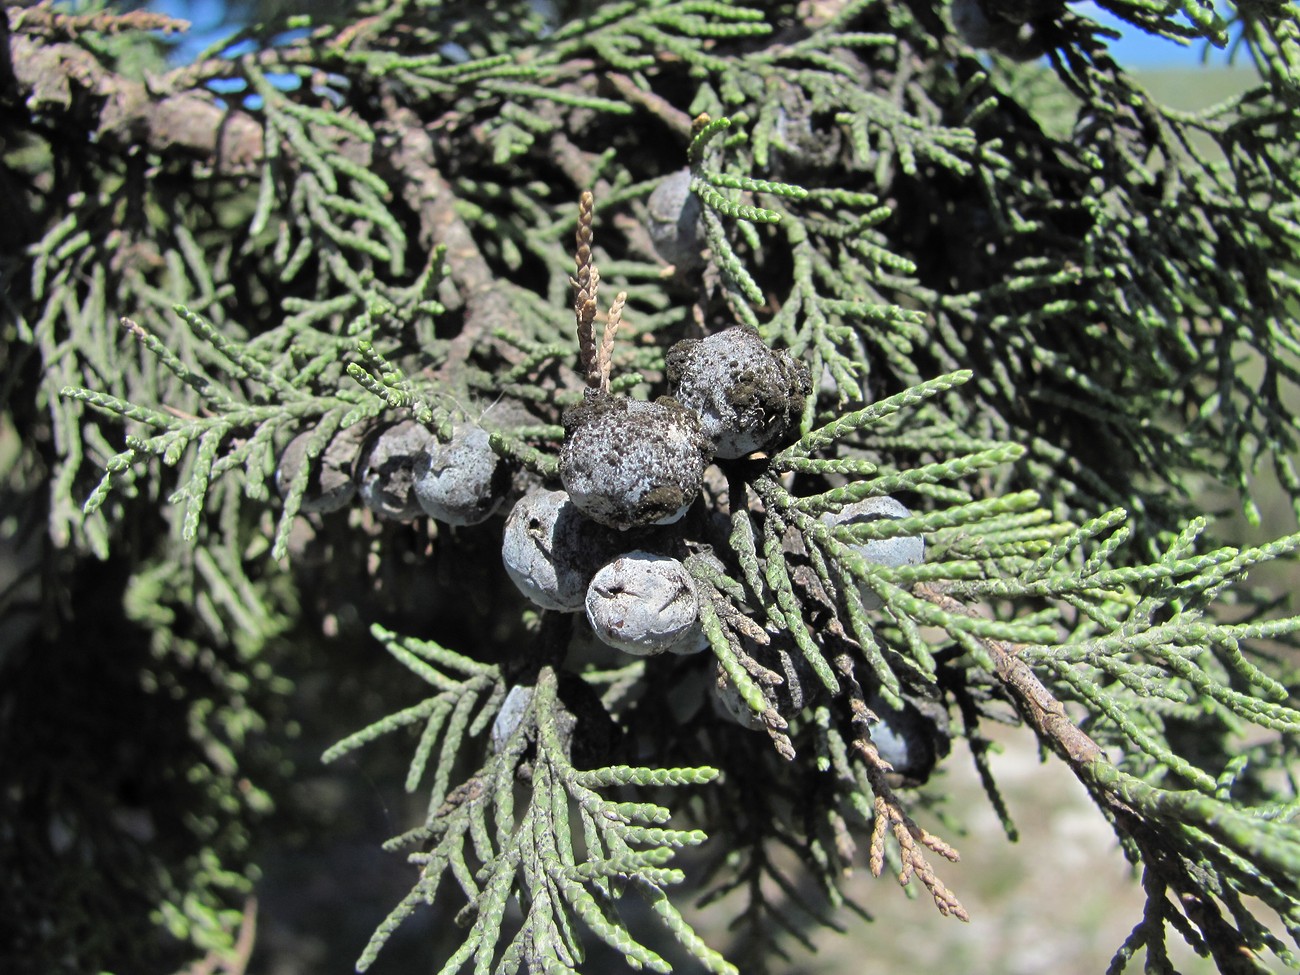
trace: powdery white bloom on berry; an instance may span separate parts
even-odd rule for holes
[[[703,264],[704,235],[699,198],[690,191],[691,175],[689,168],[684,168],[663,179],[646,201],[650,219],[647,228],[656,251],[663,260],[681,270],[692,270]]]
[[[711,696],[712,706],[715,713],[749,730],[759,730],[765,727],[763,720],[751,710],[736,687],[726,677],[725,673],[719,665]]]
[[[867,561],[890,567],[900,567],[919,564],[925,560],[925,539],[918,535],[905,535],[882,539],[875,539],[850,546]],[[865,499],[845,505],[839,512],[824,513],[820,518],[825,524],[833,526],[869,523],[883,519],[904,519],[912,514],[907,507],[892,497],[885,496]],[[883,604],[874,591],[863,585],[859,591],[865,608],[877,609]]]
[[[797,425],[812,387],[808,369],[784,352],[769,348],[754,329],[737,325],[699,340],[684,340],[671,347],[666,358],[670,394],[684,406],[699,413],[703,433],[714,442],[715,455],[720,458],[737,458],[772,445]]]
[[[574,504],[566,492],[541,490],[524,495],[512,508],[505,525],[502,544],[502,559],[509,576],[524,595],[541,608],[571,612],[583,609],[589,582],[596,571],[618,551],[619,539],[613,532],[585,517]]]
[[[490,434],[480,426],[458,423],[447,443],[431,442],[416,461],[414,489],[418,503],[425,513],[444,524],[462,526],[479,524],[493,515],[500,508],[507,487],[503,477],[505,466],[490,446]]]
[[[601,568],[594,576],[588,588],[585,604],[587,617],[596,635],[608,645],[638,656],[654,655],[665,652],[692,653],[703,650],[708,644],[699,621],[698,598],[694,581],[683,564],[675,558],[638,550],[621,555]]]
[[[490,732],[490,744],[494,754],[502,751],[523,720],[532,701],[534,690],[533,686],[515,685],[508,692],[495,719]]]

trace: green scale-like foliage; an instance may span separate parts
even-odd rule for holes
[[[164,879],[125,885],[175,944],[78,937],[81,967],[129,966],[187,954],[237,965],[251,921],[255,825],[293,777],[274,744],[290,740],[288,672],[350,684],[358,659],[330,671],[329,647],[385,648],[433,692],[423,699],[373,670],[381,716],[324,753],[373,761],[395,734],[413,734],[406,791],[428,793],[424,821],[393,839],[419,873],[360,956],[365,969],[419,907],[457,921],[441,971],[581,971],[601,943],[636,968],[670,971],[670,954],[713,971],[759,971],[846,906],[844,875],[857,865],[919,881],[944,915],[967,916],[934,867],[957,852],[929,829],[938,799],[883,760],[873,708],[912,708],[933,722],[938,759],[962,736],[1008,836],[1017,831],[990,769],[988,721],[1021,723],[1078,776],[1141,872],[1148,907],[1112,963],[1166,971],[1170,928],[1227,971],[1257,971],[1265,951],[1295,968],[1300,928],[1294,619],[1240,582],[1256,567],[1293,555],[1300,536],[1235,548],[1214,539],[1201,497],[1222,490],[1253,515],[1252,476],[1266,463],[1299,511],[1295,415],[1300,61],[1293,5],[1103,4],[1157,35],[1244,47],[1260,68],[1256,87],[1200,114],[1163,107],[1109,58],[1106,30],[1050,2],[985,51],[954,30],[962,10],[917,2],[572,4],[552,23],[529,4],[357,3],[333,21],[293,17],[243,29],[185,67],[164,72],[141,28],[174,27],[163,17],[11,8],[2,183],[16,218],[3,228],[6,491],[20,525],[48,539],[0,604],[22,633],[0,653],[25,706],[0,712],[0,752],[18,780],[45,761],[35,737],[41,653],[88,654],[82,607],[99,562],[116,583],[92,603],[140,676],[145,735],[167,735],[185,790],[147,777],[146,796],[12,791],[6,802],[56,836],[111,806],[186,807],[157,850],[132,832],[84,844],[100,873]],[[366,510],[306,515],[312,473],[338,435],[411,417],[445,442],[462,422],[481,421],[517,486],[556,483],[565,409],[584,400],[571,309],[577,195],[597,198],[594,260],[609,289],[627,291],[610,389],[644,399],[666,392],[665,353],[673,341],[746,324],[808,366],[814,392],[785,444],[718,467],[680,531],[708,651],[625,663],[587,641],[566,615],[528,609],[496,567],[501,525],[382,524]],[[3,914],[24,925],[26,958],[62,957],[30,931],[114,930],[108,907],[75,903],[78,882],[35,855],[13,867],[38,893]],[[704,267],[664,267],[647,234],[649,196],[683,166],[700,210]],[[693,897],[735,904],[746,957],[727,960],[687,919]],[[892,569],[862,557],[866,542],[923,536],[925,561]],[[844,505],[888,495],[907,498],[907,518],[835,525]],[[111,737],[53,718],[47,748]],[[281,477],[285,445],[306,431],[305,464]],[[734,694],[735,722],[711,706],[715,691]]]
[[[636,966],[664,972],[672,968],[630,934],[613,906],[629,886],[646,899],[667,929],[713,972],[736,972],[683,921],[662,889],[685,879],[680,870],[664,866],[680,848],[698,845],[706,838],[702,831],[661,828],[672,816],[668,809],[650,802],[619,802],[602,797],[598,788],[702,785],[716,778],[716,769],[613,766],[588,772],[575,769],[569,756],[587,730],[561,705],[555,671],[544,667],[535,676],[535,685],[514,685],[527,695],[499,733],[492,721],[501,715],[506,686],[498,669],[434,646],[378,632],[393,654],[439,693],[349,737],[324,753],[326,762],[337,759],[364,743],[406,725],[424,723],[407,779],[408,792],[418,788],[435,745],[441,740],[426,824],[389,842],[394,849],[419,843],[429,848],[409,858],[421,868],[422,880],[379,928],[357,966],[366,970],[396,927],[421,903],[432,904],[444,872],[453,874],[467,902],[456,917],[468,929],[462,945],[442,968],[449,973],[474,960],[477,970],[499,969],[516,971],[521,965],[551,971],[576,971],[585,954],[579,931],[585,929],[623,954]],[[449,775],[466,738],[479,737],[493,727],[493,752],[484,765],[449,792]],[[525,913],[510,940],[502,930],[505,908],[517,896]],[[529,794],[521,802],[516,779],[526,762]],[[449,679],[437,666],[462,672],[464,680]]]

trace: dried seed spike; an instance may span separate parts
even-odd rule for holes
[[[621,323],[622,311],[627,298],[627,292],[619,292],[610,309],[597,359],[597,370],[599,379],[598,388],[601,394],[608,394],[609,388],[614,337]]]
[[[599,388],[600,380],[594,333],[594,324],[597,313],[597,299],[599,276],[592,257],[594,197],[590,191],[583,191],[580,198],[578,222],[576,233],[575,263],[576,271],[572,281],[575,287],[575,312],[581,365],[589,388]]]

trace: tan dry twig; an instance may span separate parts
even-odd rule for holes
[[[594,334],[594,324],[598,309],[597,302],[599,275],[592,256],[594,197],[590,191],[583,191],[580,198],[575,253],[575,274],[571,281],[576,290],[574,306],[581,366],[589,388],[599,389],[601,385],[599,364]]]
[[[874,876],[880,876],[884,867],[884,853],[887,836],[891,833],[899,846],[903,866],[897,880],[905,887],[915,875],[931,894],[941,914],[969,922],[969,914],[952,891],[946,887],[932,868],[924,851],[928,850],[952,862],[960,861],[959,854],[951,845],[918,825],[907,814],[885,779],[890,767],[868,738],[857,738],[851,744],[863,760],[874,797],[873,806],[875,817],[870,843],[869,866]]]
[[[614,337],[621,323],[622,312],[627,298],[627,292],[619,292],[609,312],[597,360],[597,370],[599,378],[598,389],[602,395],[609,393]]]

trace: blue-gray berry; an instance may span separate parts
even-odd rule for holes
[[[647,207],[650,219],[647,229],[656,251],[663,260],[681,270],[691,270],[703,264],[704,234],[701,216],[701,205],[697,196],[690,191],[691,173],[689,168],[684,168],[663,179],[649,197]]]
[[[491,447],[489,433],[481,427],[471,424],[458,424],[453,429],[451,439],[444,443],[432,442],[416,461],[414,489],[420,507],[431,517],[447,525],[464,526],[479,524],[496,512],[503,501],[507,485],[504,478],[505,466]]]
[[[997,22],[988,15],[981,0],[953,0],[950,11],[954,26],[960,36],[970,45],[977,48],[990,48],[1002,43],[1011,32],[1005,23]]]
[[[538,490],[525,495],[513,506],[505,525],[502,544],[502,559],[509,575],[521,592],[537,605],[545,609],[575,612],[583,609],[589,582],[598,569],[618,552],[619,538],[610,530],[586,518],[573,503],[567,492]]]
[[[363,504],[383,518],[402,521],[410,520],[420,515],[421,510],[414,492],[415,461],[427,447],[432,438],[431,432],[415,420],[405,420],[384,429],[372,438],[363,452],[363,459],[358,478],[358,493]]]
[[[937,702],[922,701],[920,707],[907,700],[901,709],[891,706],[880,695],[873,695],[866,703],[875,717],[868,730],[879,756],[891,765],[894,773],[908,783],[919,783],[928,778],[941,755],[949,751],[946,710]]]
[[[699,621],[698,599],[694,581],[684,565],[675,558],[638,550],[621,555],[602,567],[591,580],[585,601],[586,613],[594,633],[608,645],[638,656],[656,655],[664,652],[693,653],[704,649],[708,644]]]
[[[523,720],[534,695],[534,687],[524,685],[514,685],[507,694],[495,719],[490,734],[490,744],[494,754],[502,751]]]
[[[714,712],[749,730],[762,730],[765,726],[761,717],[752,711],[741,695],[738,689],[730,682],[719,663],[717,670],[711,699]]]
[[[995,50],[1004,55],[1019,61],[1031,60],[1041,56],[1050,45],[1050,35],[1039,29],[1045,21],[1055,18],[1064,7],[1064,0],[953,0],[950,10],[954,27],[965,42],[976,48]]]
[[[701,434],[698,416],[667,397],[653,402],[634,401],[622,396],[601,395],[565,414],[566,435],[559,462],[561,480],[572,501],[584,514],[602,524],[622,530],[640,526],[671,523],[682,517],[701,489],[705,469],[711,457],[711,443]]]
[[[666,358],[670,395],[700,415],[702,432],[714,442],[715,455],[720,458],[737,458],[771,446],[796,427],[812,388],[808,369],[785,352],[771,349],[753,328],[737,325],[699,340],[684,340],[671,347]]]
[[[329,513],[346,507],[356,495],[355,470],[365,432],[364,426],[358,423],[335,433],[318,456],[309,460],[306,453],[308,444],[316,432],[312,429],[305,430],[296,435],[280,454],[275,474],[275,481],[278,492],[284,496],[304,465],[310,463],[313,469],[298,509],[305,513]]]
[[[919,564],[924,561],[925,551],[924,537],[917,535],[905,535],[881,539],[874,539],[850,546],[867,561],[889,567],[899,567]],[[845,505],[840,511],[821,515],[821,521],[830,526],[863,524],[886,519],[904,519],[911,515],[910,510],[894,498],[886,496],[870,498]],[[880,608],[882,602],[872,590],[864,585],[859,591],[865,608],[870,610]]]

